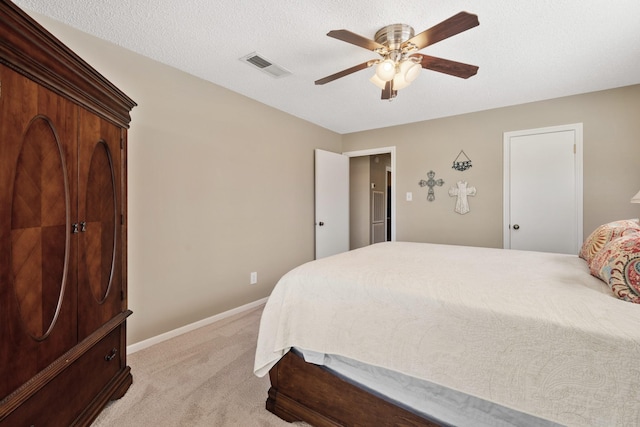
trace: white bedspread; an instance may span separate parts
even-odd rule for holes
[[[640,426],[640,306],[616,299],[604,283],[590,275],[585,261],[576,256],[535,252],[389,241],[305,264],[287,273],[275,287],[265,307],[261,322],[254,368],[256,375],[263,376],[293,346],[324,353],[340,355],[423,379],[530,414],[563,424],[575,426]]]

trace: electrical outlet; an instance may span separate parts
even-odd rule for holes
[[[257,272],[251,272],[250,275],[250,284],[252,284],[252,285],[257,283]]]
[[[412,201],[412,192],[407,192],[406,195],[406,201]]]

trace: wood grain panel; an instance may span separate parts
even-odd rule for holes
[[[69,249],[65,231],[68,214],[67,184],[62,151],[53,128],[47,119],[39,115],[30,124],[25,134],[17,163],[14,181],[11,218],[12,244],[11,256],[14,291],[19,305],[21,318],[27,333],[37,340],[42,340],[49,334],[54,325],[63,297],[66,269],[65,260]]]
[[[79,339],[82,339],[98,327],[121,312],[123,308],[123,287],[122,260],[125,255],[122,245],[124,241],[123,228],[120,219],[123,214],[122,202],[125,190],[121,185],[123,162],[119,128],[105,120],[80,109],[79,148],[79,179],[78,183],[79,209],[78,217],[87,223],[86,232],[80,233],[80,254],[78,292],[79,310]]]
[[[112,278],[115,258],[116,230],[116,196],[115,177],[109,148],[104,141],[99,141],[95,146],[91,159],[87,184],[86,205],[86,244],[85,249],[87,256],[86,266],[88,274],[89,285],[97,301],[101,302],[106,298]]]
[[[0,290],[0,376],[0,396],[5,396],[55,360],[77,343],[75,274],[68,274],[76,270],[76,246],[70,235],[70,218],[76,216],[75,201],[75,184],[68,179],[77,174],[75,145],[77,137],[77,107],[72,103],[59,97],[12,70],[0,64],[0,79],[2,86],[0,97],[0,224]]]

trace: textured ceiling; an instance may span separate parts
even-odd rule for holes
[[[640,83],[640,0],[454,0],[446,1],[424,0],[369,1],[319,0],[310,1],[270,0],[15,0],[16,4],[27,11],[35,11],[83,31],[192,74],[276,108],[339,133],[347,133]],[[392,102],[380,100],[381,91],[369,82],[374,69],[366,69],[322,86],[314,86],[314,80],[377,57],[374,52],[325,36],[330,29],[346,29],[371,39],[380,27],[396,23],[410,24],[418,33],[461,11],[478,14],[480,26],[423,49],[421,53],[479,66],[478,74],[466,80],[426,70]],[[293,73],[289,76],[276,79],[238,60],[253,51]]]

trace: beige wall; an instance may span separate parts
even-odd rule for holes
[[[630,87],[342,136],[288,115],[227,90],[79,32],[34,13],[34,17],[137,102],[129,135],[129,307],[135,312],[128,322],[129,344],[134,343],[268,296],[279,277],[291,268],[313,258],[313,148],[338,152],[397,146],[397,239],[500,247],[502,243],[502,132],[579,122],[584,122],[585,172],[585,235],[603,221],[640,216],[640,208],[628,201],[640,188],[640,86]],[[463,217],[453,212],[455,200],[447,195],[447,187],[462,175],[478,189],[478,195],[470,200],[471,212]],[[431,168],[447,183],[436,191],[436,202],[426,202],[426,189],[417,186]],[[473,168],[463,174],[451,169],[451,162],[462,148],[473,161]],[[249,285],[249,273],[258,271],[258,285]],[[405,202],[405,192],[413,192],[414,202]]]
[[[341,139],[339,135],[177,70],[79,32],[34,13],[35,18],[79,55],[138,103],[132,114],[129,148],[129,305],[134,313],[128,322],[128,340],[131,344],[268,296],[277,280],[288,270],[314,258],[313,149],[341,152]],[[255,270],[258,274],[258,285],[249,285],[249,275]]]
[[[582,122],[584,126],[584,238],[598,225],[613,220],[640,216],[640,207],[629,203],[630,199],[640,188],[640,85],[616,89],[491,110],[394,127],[343,135],[343,151],[351,151],[396,145],[397,159],[397,240],[459,244],[502,248],[503,132]],[[464,216],[454,213],[455,198],[448,196],[447,189],[461,178],[477,188],[477,195],[468,199],[472,211]],[[446,184],[435,188],[435,202],[426,201],[427,187],[421,188],[417,183],[426,177],[428,170],[436,171],[436,179],[443,178]],[[463,173],[451,168],[453,161],[462,148],[471,159],[473,167]],[[413,192],[413,202],[407,202],[405,198],[407,192]],[[553,191],[552,187],[539,191]]]

